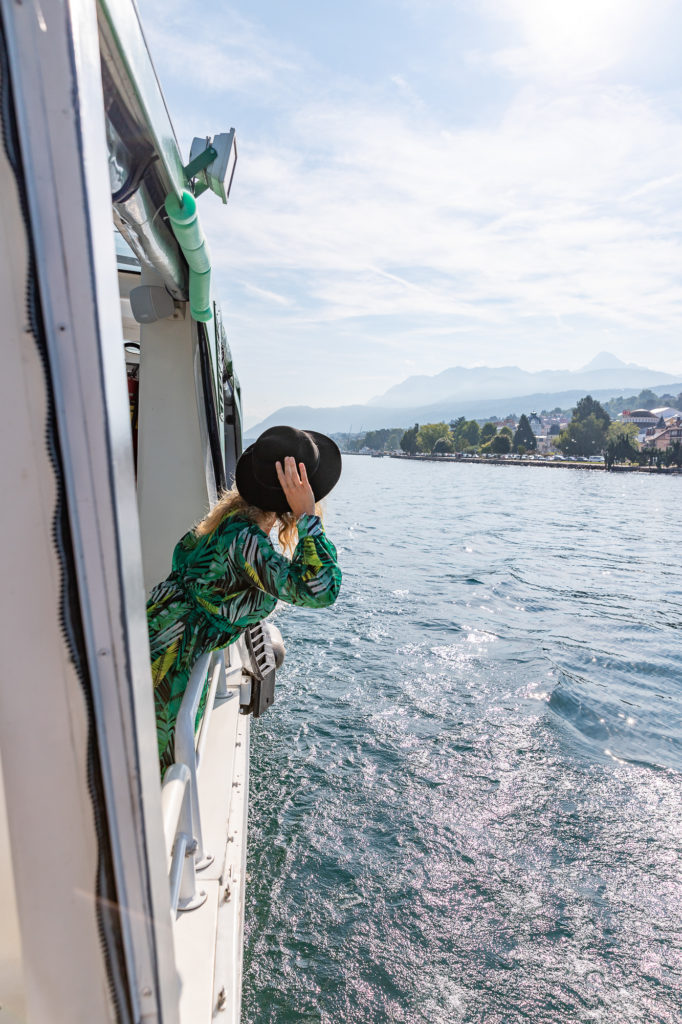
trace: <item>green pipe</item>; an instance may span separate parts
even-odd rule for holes
[[[210,257],[207,245],[198,217],[195,197],[185,189],[180,200],[174,193],[170,193],[165,200],[165,207],[174,233],[189,267],[189,295],[191,316],[196,320],[206,322],[211,320],[210,283],[211,270]]]
[[[189,298],[191,315],[196,321],[209,322],[212,318],[210,295],[210,283],[211,273],[210,269],[202,274],[198,273],[190,268],[189,283]]]

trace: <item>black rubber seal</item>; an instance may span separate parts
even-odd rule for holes
[[[220,441],[220,435],[213,383],[210,357],[208,349],[208,334],[206,326],[203,322],[197,322],[202,388],[209,443],[216,487],[219,494],[227,488],[224,464]]]

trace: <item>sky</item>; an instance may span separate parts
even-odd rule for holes
[[[148,41],[185,158],[192,138],[236,128],[239,157],[229,204],[208,192],[198,200],[234,360],[242,384],[247,427],[284,405],[332,406],[366,402],[412,374],[436,374],[450,366],[517,365],[528,370],[578,368],[604,349],[632,362],[673,373],[682,372],[682,73],[679,60],[682,8],[675,0],[351,0],[337,3],[307,0],[195,1],[137,0]]]

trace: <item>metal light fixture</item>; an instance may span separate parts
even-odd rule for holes
[[[198,196],[208,189],[220,197],[223,203],[227,203],[237,161],[237,151],[235,135],[235,129],[231,128],[229,132],[218,134],[211,140],[210,136],[202,138],[194,138],[190,150],[190,162],[184,169],[187,180],[194,179],[194,195]]]

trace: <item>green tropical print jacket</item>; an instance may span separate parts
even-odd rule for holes
[[[249,625],[259,622],[274,610],[278,599],[294,604],[317,608],[331,605],[338,595],[341,579],[335,547],[326,537],[320,518],[314,515],[303,515],[298,521],[299,540],[291,561],[277,552],[264,532],[253,522],[237,513],[227,515],[211,535],[198,536],[192,530],[182,537],[174,551],[170,576],[153,588],[147,605],[159,753],[162,770],[172,763],[175,722],[192,667],[200,655],[230,645]],[[203,713],[204,693],[198,713]]]

